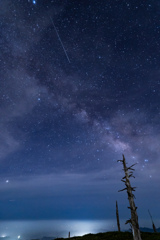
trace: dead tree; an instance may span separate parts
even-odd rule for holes
[[[68,234],[68,238],[70,238],[70,231]]]
[[[120,224],[119,217],[118,204],[116,200],[116,211],[117,225],[119,233],[121,231],[120,228]]]
[[[148,210],[152,223],[153,230],[156,234],[157,232],[154,222],[153,221],[153,220],[152,216],[149,210]]]
[[[122,179],[121,181],[125,183],[126,186],[127,187],[119,191],[120,192],[126,190],[128,195],[128,199],[129,201],[130,207],[128,207],[131,211],[131,220],[130,218],[127,222],[126,220],[126,224],[129,223],[131,223],[132,227],[133,239],[136,240],[141,240],[141,236],[139,228],[138,219],[137,210],[136,212],[137,207],[135,205],[134,199],[135,197],[133,193],[134,190],[135,192],[135,187],[131,187],[130,181],[130,177],[134,177],[135,178],[133,175],[133,171],[134,171],[133,167],[135,164],[129,167],[126,166],[126,161],[124,155],[121,156],[123,156],[123,160],[117,160],[123,163],[123,169],[125,173],[125,175]]]

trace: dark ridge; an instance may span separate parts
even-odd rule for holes
[[[85,235],[80,237],[80,236],[75,237],[71,237],[70,240],[133,240],[133,236],[132,233],[128,232],[105,232],[107,233],[90,234]],[[160,233],[159,233],[141,232],[142,239],[145,240],[160,240]],[[58,238],[55,240],[62,240],[66,238],[64,238]]]

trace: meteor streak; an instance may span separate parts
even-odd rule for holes
[[[50,17],[52,23],[58,38],[58,39],[60,42],[65,54],[67,59],[69,63],[71,63],[66,50],[61,39],[59,34],[55,26],[53,19]]]

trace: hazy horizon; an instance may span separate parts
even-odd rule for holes
[[[20,220],[0,221],[0,237],[4,237],[2,238],[8,237],[14,239],[29,239],[47,237],[64,237],[68,238],[68,233],[70,232],[71,237],[76,236],[81,236],[90,233],[94,233],[112,231],[117,231],[117,227],[116,220],[80,220],[74,219],[76,220]],[[140,227],[147,227],[152,228],[151,224],[149,220],[141,220],[140,218]],[[125,224],[126,219],[122,219],[121,222],[121,229],[122,231],[129,230],[130,226]],[[160,226],[160,218],[159,220],[155,220],[155,225]]]

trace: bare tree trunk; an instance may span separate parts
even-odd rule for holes
[[[153,230],[156,234],[157,232],[155,225],[153,221],[152,216],[149,210],[148,210],[152,223]]]
[[[138,220],[138,216],[136,211],[137,207],[135,206],[134,199],[134,193],[133,195],[132,191],[135,191],[135,187],[131,187],[130,181],[129,179],[130,177],[134,177],[133,174],[134,169],[132,168],[135,164],[129,167],[126,166],[126,161],[124,155],[123,156],[123,160],[117,160],[120,161],[123,163],[123,169],[125,173],[125,176],[123,177],[121,181],[125,182],[126,188],[123,189],[119,191],[122,191],[127,190],[128,198],[130,206],[131,207],[127,207],[131,210],[131,219],[126,222],[127,223],[125,224],[130,223],[132,224],[132,228],[133,236],[134,240],[141,240],[141,236],[139,228]]]
[[[152,224],[153,230],[156,234],[157,232],[154,222]]]
[[[121,231],[120,228],[120,224],[119,217],[118,204],[116,200],[116,210],[117,224],[118,229],[119,233]]]

